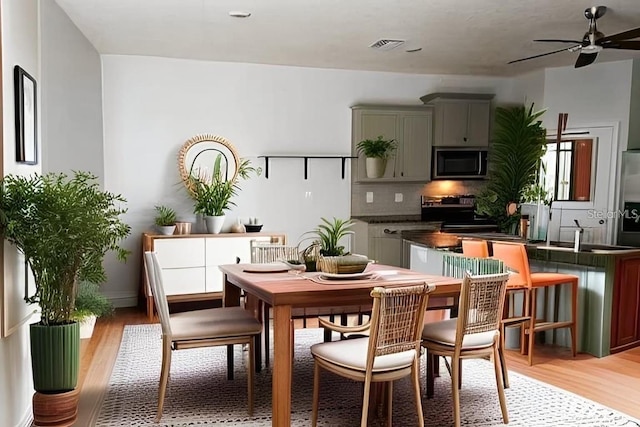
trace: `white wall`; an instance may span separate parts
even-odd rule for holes
[[[64,172],[68,174],[75,170],[89,171],[96,175],[100,183],[103,184],[104,168],[102,115],[102,93],[101,60],[99,54],[58,5],[55,1],[41,1],[40,5],[41,21],[41,86],[42,168],[43,172]]]
[[[543,108],[547,110],[543,117],[543,124],[549,132],[556,132],[558,113],[568,113],[567,131],[572,131],[592,129],[594,133],[603,132],[607,133],[607,137],[601,137],[597,147],[595,168],[598,179],[595,188],[594,200],[590,202],[554,202],[555,219],[561,217],[568,223],[572,223],[574,219],[580,219],[584,223],[589,216],[588,209],[611,211],[616,208],[618,195],[620,171],[620,153],[626,149],[629,135],[632,74],[633,60],[599,63],[578,69],[572,67],[552,68],[544,70],[544,78],[539,72],[519,78],[519,87],[527,98],[541,99]],[[605,224],[602,231],[594,232],[594,240],[611,243],[615,240],[615,220],[611,223]],[[551,239],[559,239],[560,233],[559,225],[556,220],[552,225]],[[544,90],[542,97],[540,91],[541,86]],[[603,179],[611,179],[605,183]],[[595,221],[593,226],[598,227]]]
[[[3,330],[11,329],[11,335],[0,339],[0,425],[5,426],[25,425],[30,419],[31,397],[33,393],[30,364],[28,330],[27,323],[16,327],[16,322],[26,310],[26,304],[19,299],[13,302],[13,296],[19,296],[24,287],[23,278],[17,267],[19,263],[15,249],[5,243],[4,251],[3,300]],[[4,145],[3,154],[3,168],[4,174],[16,173],[27,174],[41,171],[40,165],[33,166],[19,165],[15,163],[15,150],[13,68],[18,64],[39,82],[38,7],[38,0],[3,0],[0,5],[1,9],[0,13],[2,28],[2,128]]]
[[[511,99],[511,88],[504,79],[454,76],[433,76],[229,63],[221,63],[159,58],[104,55],[103,60],[105,152],[105,185],[108,190],[123,194],[128,200],[129,212],[125,219],[133,228],[133,234],[126,244],[134,253],[125,266],[110,259],[108,263],[109,283],[104,292],[130,305],[139,287],[140,233],[152,227],[153,205],[160,203],[177,208],[183,217],[192,218],[192,202],[187,199],[180,183],[176,162],[177,153],[184,141],[198,133],[212,133],[226,137],[236,146],[241,157],[249,157],[255,165],[264,166],[263,160],[255,157],[268,153],[349,154],[351,141],[351,106],[360,103],[421,104],[419,97],[436,90],[479,91],[497,93],[497,99]],[[265,231],[284,231],[294,244],[302,233],[316,227],[321,217],[350,217],[350,176],[341,179],[340,160],[310,160],[309,179],[303,180],[303,160],[275,160],[271,162],[269,179],[259,177],[243,183],[237,206],[227,214],[227,227],[238,217],[256,216],[262,219]]]

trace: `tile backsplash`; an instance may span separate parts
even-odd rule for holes
[[[413,215],[421,213],[420,196],[437,196],[467,194],[477,194],[483,187],[486,181],[478,180],[437,180],[425,184],[419,183],[379,183],[373,184],[353,183],[351,191],[351,216],[384,215]]]

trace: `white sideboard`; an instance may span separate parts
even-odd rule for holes
[[[155,251],[162,269],[163,283],[168,302],[209,300],[222,298],[223,284],[223,276],[218,267],[218,265],[251,262],[251,241],[256,241],[285,243],[285,234],[257,233],[195,234],[191,235],[158,235],[145,232],[142,237],[142,252],[149,251]],[[151,318],[153,314],[154,302],[149,288],[143,262],[142,267],[140,293],[146,304],[147,315]]]

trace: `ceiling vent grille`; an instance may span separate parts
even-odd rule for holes
[[[405,43],[405,41],[403,40],[389,39],[380,39],[369,46],[369,47],[374,49],[387,51],[395,48]]]

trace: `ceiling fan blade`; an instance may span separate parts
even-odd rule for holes
[[[631,50],[640,50],[640,41],[613,41],[609,42],[605,42],[602,46],[604,48],[622,49]]]
[[[580,68],[588,65],[593,63],[596,59],[597,57],[597,53],[591,53],[589,54],[585,53],[581,53],[578,58],[575,64],[575,68]]]
[[[538,39],[532,41],[539,42],[548,42],[567,43],[578,44],[582,44],[582,41],[578,40],[574,40],[556,39]]]
[[[569,48],[565,48],[545,53],[527,57],[508,62],[508,64],[510,64],[527,60],[545,56],[565,51],[572,51],[577,48],[581,47],[581,45],[580,45]]]
[[[625,40],[632,39],[640,37],[640,27],[634,29],[611,35],[600,38],[595,44],[601,44],[602,42],[620,40]]]

